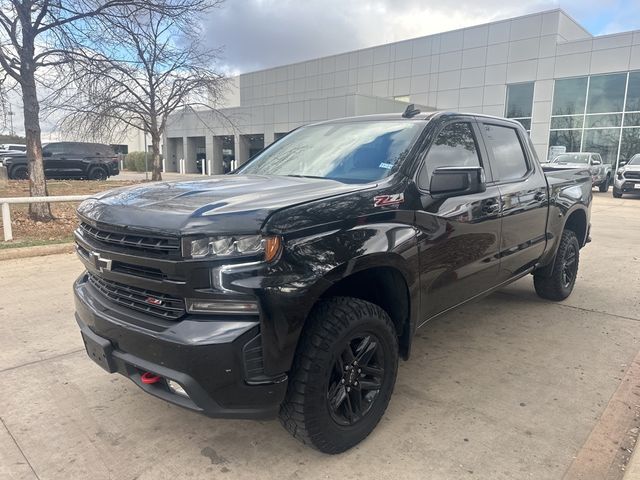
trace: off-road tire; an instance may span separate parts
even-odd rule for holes
[[[614,187],[613,189],[613,193],[612,193],[614,198],[622,198],[622,192]]]
[[[610,183],[610,178],[611,177],[607,176],[604,181],[600,183],[599,187],[599,191],[604,193],[608,191]]]
[[[575,284],[579,265],[579,258],[580,248],[578,240],[574,232],[570,230],[564,230],[560,242],[554,261],[553,268],[550,275],[546,275],[542,272],[534,273],[534,284],[536,292],[541,298],[556,301],[560,301],[566,299],[571,293]],[[565,274],[565,268],[568,260],[572,255],[575,263],[572,264],[573,276],[570,282],[567,285]]]
[[[335,454],[343,452],[365,439],[380,421],[388,405],[396,381],[398,358],[398,341],[395,328],[387,313],[375,304],[351,297],[335,297],[320,302],[310,315],[300,340],[290,377],[287,394],[279,413],[281,424],[298,440],[324,453]],[[359,335],[374,335],[379,342],[378,348],[382,348],[384,359],[384,371],[380,383],[380,388],[368,411],[354,425],[341,425],[335,420],[328,401],[331,376],[335,374],[335,365],[345,347],[349,346],[352,338]]]

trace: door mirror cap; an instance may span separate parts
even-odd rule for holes
[[[43,157],[51,157],[52,155],[52,153],[50,151],[44,150],[42,152]]]
[[[596,159],[592,159],[591,164],[594,165],[601,165],[602,162],[600,160]]]
[[[432,173],[430,183],[430,194],[432,198],[445,198],[478,193],[486,191],[485,175],[483,167],[438,167]]]

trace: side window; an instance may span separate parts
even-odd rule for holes
[[[529,169],[524,151],[515,128],[501,126],[488,124],[484,124],[484,129],[487,140],[487,148],[493,153],[492,166],[493,176],[496,181],[509,181],[519,179],[525,176]]]
[[[45,145],[47,146],[43,149],[53,154],[59,154],[63,152],[63,143],[52,143]]]
[[[434,142],[429,149],[424,160],[425,164],[420,171],[418,182],[421,188],[428,189],[431,174],[435,168],[449,166],[453,167],[472,166],[481,166],[479,158],[477,144],[471,124],[466,122],[461,122],[448,125],[439,133]]]

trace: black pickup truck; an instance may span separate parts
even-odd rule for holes
[[[60,178],[67,179],[76,178],[94,180],[106,180],[108,177],[118,175],[119,171],[118,157],[109,145],[84,142],[51,142],[43,145],[43,159],[46,178]],[[9,178],[19,180],[28,178],[28,160],[26,152],[11,152],[0,154],[0,166],[6,166]]]
[[[410,108],[406,113],[347,118],[302,127],[282,138],[233,173],[204,180],[150,184],[106,192],[84,202],[78,209],[77,252],[86,269],[75,284],[76,317],[89,356],[107,371],[123,374],[151,395],[214,417],[263,419],[279,416],[284,427],[300,440],[326,453],[340,453],[364,439],[382,418],[393,391],[399,358],[409,359],[415,330],[434,318],[531,273],[539,296],[556,301],[566,298],[575,286],[580,251],[590,237],[591,178],[588,170],[570,169],[544,174],[525,130],[516,122],[493,117],[442,112],[424,114]]]

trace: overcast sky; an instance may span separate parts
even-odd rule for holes
[[[317,57],[436,33],[544,10],[561,7],[594,34],[609,33],[640,28],[640,0],[524,0],[518,1],[498,0],[429,0],[227,0],[220,9],[213,12],[205,23],[205,40],[211,46],[221,46],[225,49],[223,62],[228,72],[245,72]]]
[[[202,40],[210,47],[223,47],[222,63],[226,72],[231,74],[255,70],[386,43],[489,22],[514,16],[561,7],[595,35],[636,29],[640,29],[640,0],[437,0],[311,0],[226,0],[222,7],[213,11],[204,21],[205,33]],[[23,132],[21,111],[14,116],[14,128],[19,133]],[[44,135],[52,129],[52,122],[44,120],[42,126]],[[19,109],[19,99],[14,97],[14,111]]]

